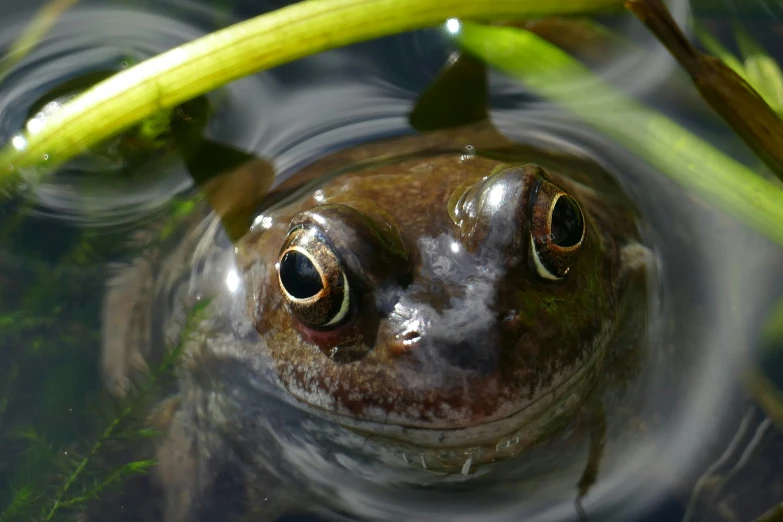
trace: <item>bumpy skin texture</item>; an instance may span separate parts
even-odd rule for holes
[[[180,333],[185,308],[197,299],[213,299],[185,347],[177,397],[163,405],[154,419],[167,433],[160,445],[156,480],[166,495],[166,521],[209,519],[226,502],[250,520],[271,520],[304,492],[339,504],[329,477],[349,471],[351,480],[382,484],[388,473],[412,483],[421,482],[421,469],[467,475],[483,464],[514,457],[572,422],[597,382],[619,328],[618,311],[630,305],[643,310],[644,297],[639,278],[627,276],[640,267],[633,213],[614,185],[594,173],[573,170],[574,160],[512,148],[488,127],[481,125],[357,148],[319,161],[272,193],[254,228],[234,246],[222,237],[214,221],[188,235],[171,256],[138,263],[117,277],[107,297],[104,364],[110,386],[122,393],[129,369],[164,345],[137,332],[139,324],[148,337],[158,327],[170,341]],[[349,312],[336,328],[321,329],[305,326],[292,314],[280,289],[276,264],[293,222],[314,225],[339,259],[350,290]],[[550,253],[546,224],[553,202],[551,194],[560,191],[573,198],[583,211],[585,231],[577,253]],[[568,272],[559,280],[543,277],[537,263],[549,263],[554,257]],[[478,149],[505,148],[507,160],[464,152],[468,143]],[[235,484],[236,499],[226,500],[225,483]],[[138,294],[139,280],[150,280],[147,297]],[[529,163],[550,163],[545,170]],[[295,191],[305,180],[317,180]]]
[[[321,187],[316,199],[312,194],[269,214],[272,226],[250,235],[241,245],[240,266],[249,287],[265,293],[248,304],[284,385],[301,400],[330,411],[374,421],[434,429],[459,428],[501,419],[526,407],[571,375],[606,344],[615,327],[614,275],[619,266],[613,238],[603,235],[593,217],[587,214],[588,229],[581,253],[567,277],[554,283],[540,278],[526,254],[530,247],[529,227],[524,224],[530,193],[513,194],[490,216],[476,226],[492,227],[499,238],[489,238],[470,252],[447,211],[447,202],[461,186],[478,183],[495,170],[512,166],[477,156],[462,159],[459,154],[446,154],[423,159],[417,158],[335,178]],[[368,280],[356,294],[356,318],[345,327],[360,330],[349,342],[366,345],[367,355],[348,365],[324,356],[309,338],[328,349],[344,338],[339,331],[307,332],[288,311],[277,287],[277,272],[273,265],[294,216],[335,202],[354,207],[360,204],[377,215],[386,215],[409,252],[411,272],[384,282],[379,275],[351,274],[352,288]],[[359,272],[382,252],[370,251],[359,233],[344,230],[354,223],[339,223],[344,228],[331,233],[345,235],[344,249],[356,257]],[[416,321],[416,341],[406,346],[399,339],[409,328]],[[516,240],[519,235],[516,251],[508,251],[503,244]],[[372,278],[382,282],[383,286],[369,288]],[[320,213],[328,228],[331,224],[328,214]],[[536,172],[526,181],[535,182]]]

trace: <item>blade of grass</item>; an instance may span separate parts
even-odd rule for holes
[[[780,114],[783,110],[783,73],[775,60],[769,56],[762,46],[751,37],[741,25],[735,23],[735,34],[744,62],[747,80],[773,109]]]
[[[777,185],[763,178],[666,117],[651,110],[632,100],[594,74],[562,50],[526,30],[503,27],[492,27],[466,22],[455,37],[462,47],[498,69],[518,78],[541,96],[555,101],[656,167],[676,181],[739,219],[762,234],[783,245],[783,190]]]
[[[29,52],[43,37],[66,10],[75,4],[79,0],[51,0],[39,9],[28,26],[24,28],[20,36],[16,39],[7,53],[0,62],[0,80],[20,61],[26,56]]]
[[[694,31],[697,38],[707,51],[716,56],[744,80],[749,83],[778,115],[783,115],[783,73],[775,60],[769,56],[760,44],[753,39],[741,25],[735,23],[735,37],[740,48],[743,60],[742,61],[728,50],[701,25],[694,22]]]
[[[96,143],[164,109],[170,108],[247,75],[326,50],[373,38],[436,25],[450,18],[485,19],[519,18],[572,13],[622,7],[622,0],[560,0],[556,2],[542,2],[538,0],[307,0],[226,28],[147,60],[102,82],[71,101],[49,119],[41,130],[33,135],[15,137],[0,153],[0,172],[6,174],[20,168],[61,163]]]
[[[702,97],[778,177],[783,181],[783,122],[776,113],[754,87],[718,58],[699,52],[681,30],[661,0],[626,0],[626,7],[637,16],[666,48],[688,74]],[[745,74],[750,72],[746,60]]]
[[[694,33],[699,42],[703,45],[706,50],[720,59],[737,74],[747,81],[748,81],[742,62],[727,49],[700,24],[694,22]]]

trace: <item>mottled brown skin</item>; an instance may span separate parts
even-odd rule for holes
[[[109,387],[124,393],[130,371],[146,358],[157,359],[167,343],[150,339],[151,314],[156,313],[169,342],[182,332],[186,309],[201,297],[214,298],[183,347],[176,398],[161,409],[155,423],[165,434],[158,447],[159,465],[152,480],[164,493],[163,517],[167,522],[214,519],[212,513],[232,508],[255,521],[270,521],[308,494],[341,505],[329,488],[340,473],[354,478],[356,466],[367,470],[372,487],[398,482],[401,471],[413,485],[432,471],[466,475],[483,464],[510,458],[552,437],[576,418],[593,391],[618,338],[625,347],[641,334],[640,323],[617,317],[644,313],[643,271],[631,253],[638,247],[633,208],[601,168],[581,158],[514,145],[485,123],[370,144],[322,158],[273,190],[253,229],[234,245],[203,223],[217,224],[215,216],[189,231],[173,251],[157,257],[154,253],[128,267],[110,282],[105,304],[104,367]],[[352,298],[349,314],[333,329],[306,327],[284,300],[277,267],[292,225],[318,223],[346,274]],[[584,214],[585,232],[578,249],[558,253],[546,239],[548,210],[554,197],[561,192],[570,195]],[[532,255],[531,237],[542,259],[565,276],[558,280],[542,279]],[[242,283],[237,294],[226,290],[226,270],[235,268]],[[494,186],[509,190],[502,198],[490,198]],[[338,453],[355,464],[330,461]],[[414,329],[405,320],[421,319]],[[226,497],[226,489],[243,498]]]
[[[615,329],[620,265],[619,250],[630,238],[614,234],[606,212],[594,207],[591,190],[564,177],[530,165],[513,172],[524,172],[521,193],[460,227],[449,214],[449,202],[493,173],[516,166],[477,155],[443,152],[341,174],[264,213],[266,226],[257,226],[239,245],[239,265],[250,293],[248,308],[269,350],[282,383],[299,399],[332,413],[378,422],[430,429],[462,428],[503,419],[530,406],[545,394],[558,394],[558,385],[587,364],[594,378]],[[320,332],[304,326],[290,313],[279,290],[274,266],[293,220],[304,211],[317,211],[331,204],[347,205],[384,218],[407,250],[407,265],[391,278],[372,272],[373,261],[383,252],[342,223],[330,231],[357,260],[347,269],[357,291],[352,318],[344,326]],[[558,282],[539,277],[530,254],[530,230],[540,230],[544,212],[533,203],[530,187],[545,176],[579,202],[585,216],[586,232],[579,254],[571,257],[568,275]],[[488,302],[465,305],[465,341],[456,341],[436,326],[419,328],[418,341],[404,346],[402,325],[392,310],[401,298],[437,313],[447,313],[451,300],[464,298],[476,282],[485,285]],[[461,263],[468,263],[471,281],[456,273],[440,277],[423,259],[419,240],[445,235],[460,249]],[[518,227],[511,242],[505,245],[486,238],[487,230]],[[327,355],[334,347],[349,348],[362,356],[348,362]],[[487,304],[489,316],[471,321],[469,307]],[[491,266],[493,274],[481,274],[482,263]]]

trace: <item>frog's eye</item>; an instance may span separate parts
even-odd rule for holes
[[[579,205],[572,197],[548,181],[542,180],[534,196],[531,229],[531,256],[537,272],[544,279],[559,280],[565,277],[580,251],[585,236],[585,223],[583,214]]]
[[[277,265],[279,288],[288,309],[305,326],[316,329],[328,329],[338,326],[348,317],[351,304],[349,283],[343,266],[326,237],[314,226],[296,226],[290,230],[280,253]]]

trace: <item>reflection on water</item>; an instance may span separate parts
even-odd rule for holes
[[[199,37],[214,29],[208,9],[175,10],[158,12],[147,8],[104,5],[78,6],[65,13],[53,29],[4,80],[3,96],[0,102],[0,131],[5,142],[18,132],[32,115],[29,111],[43,96],[66,81],[91,73],[117,70]],[[175,161],[152,163],[136,169],[132,185],[116,176],[103,176],[100,183],[94,182],[95,177],[84,174],[121,170],[121,164],[108,164],[102,157],[89,155],[70,164],[56,176],[30,186],[31,211],[91,226],[114,226],[141,220],[157,212],[174,196],[188,190],[192,183],[189,176]],[[237,81],[211,98],[218,115],[207,130],[240,147],[255,149],[268,131],[269,118],[251,117],[268,109],[276,88],[274,80],[259,77]],[[3,45],[8,46],[15,34],[2,34]],[[20,21],[30,17],[18,13]],[[27,173],[27,177],[36,178],[35,173]]]
[[[202,508],[204,520],[221,520],[249,499],[262,520],[287,511],[304,511],[300,491],[310,490],[308,510],[388,520],[573,520],[576,484],[590,458],[590,423],[599,417],[593,411],[517,457],[481,467],[479,453],[431,451],[410,444],[412,433],[394,434],[394,444],[367,431],[349,430],[281,393],[270,360],[218,357],[259,342],[242,301],[247,291],[237,271],[235,252],[215,218],[205,218],[189,170],[177,155],[156,157],[140,166],[108,161],[104,151],[93,151],[41,180],[34,171],[0,206],[0,338],[4,347],[0,359],[0,519],[64,519],[87,508],[92,520],[154,520],[163,513],[181,514],[187,501],[138,503],[136,495],[152,499],[142,463],[154,456],[145,444],[145,419],[153,404],[174,390],[164,355],[147,346],[151,353],[121,352],[121,360],[100,359],[103,299],[107,280],[116,291],[108,297],[122,312],[108,325],[125,325],[124,337],[175,340],[194,323],[215,333],[210,345],[216,359],[189,383],[222,383],[193,407],[225,415],[219,427],[233,436],[220,438],[204,427],[201,455],[223,455],[229,439],[234,460],[192,463],[187,438],[171,439],[161,462],[163,481],[180,480],[185,492],[208,480],[197,472],[209,470],[216,504]],[[594,161],[617,179],[639,211],[642,239],[654,252],[650,283],[648,344],[640,363],[623,365],[613,379],[630,381],[626,394],[604,396],[606,439],[596,482],[582,502],[589,517],[624,519],[672,497],[678,508],[662,520],[682,518],[694,483],[709,468],[723,478],[702,480],[692,505],[691,520],[750,520],[782,498],[772,462],[762,457],[780,447],[780,436],[761,412],[748,408],[736,378],[749,348],[755,343],[763,314],[781,293],[774,273],[781,255],[777,249],[682,190],[629,154],[549,104],[532,98],[517,82],[491,74],[493,123],[508,137],[529,147],[516,160],[550,162],[578,170]],[[333,51],[242,80],[208,96],[213,112],[204,133],[208,139],[272,161],[281,181],[326,154],[377,139],[410,134],[406,113],[452,52],[440,31],[422,31]],[[231,21],[259,13],[259,5],[229,7],[173,1],[146,4],[83,2],[67,13],[48,36],[0,83],[0,142],[11,140],[25,124],[35,103],[66,80],[97,71],[115,70],[195,38]],[[683,118],[716,141],[729,144],[732,135],[692,107],[678,107],[669,89],[687,90],[667,56],[629,16],[606,21],[636,44],[610,54],[597,70],[627,91]],[[121,376],[142,368],[156,379],[153,385],[137,383],[143,393],[109,400],[100,381],[101,364],[122,369]],[[7,28],[0,35],[0,45],[6,48],[29,13],[16,4],[0,6]],[[153,426],[184,422],[171,401],[154,411]],[[182,303],[204,307],[208,316],[188,316]],[[675,1],[672,11],[684,21],[687,4]],[[519,441],[511,436],[494,451],[509,451]],[[253,473],[240,477],[231,471],[249,465]],[[113,417],[120,420],[106,436],[100,437]],[[747,158],[735,139],[727,148]],[[435,456],[450,474],[436,473]],[[761,484],[757,490],[741,489],[748,482]],[[351,166],[333,163],[326,171]]]

